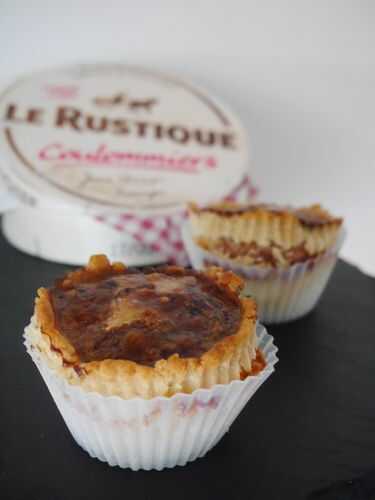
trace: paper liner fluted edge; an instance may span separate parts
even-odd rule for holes
[[[236,380],[226,384],[219,384],[207,389],[198,389],[190,394],[178,393],[169,398],[161,396],[148,400],[137,398],[125,400],[117,396],[104,396],[100,394],[86,391],[78,386],[73,386],[50,369],[40,353],[29,343],[25,335],[25,347],[37,366],[64,420],[76,442],[92,456],[110,464],[135,470],[142,469],[161,469],[185,464],[205,455],[222,437],[248,401],[271,374],[278,359],[276,355],[277,350],[271,337],[262,325],[258,324],[257,329],[258,346],[264,354],[267,365],[258,375],[247,377],[244,381]]]
[[[195,269],[202,270],[209,266],[219,266],[227,270],[231,270],[245,279],[244,295],[252,296],[257,301],[259,320],[267,324],[285,322],[299,318],[310,312],[316,305],[324,290],[336,263],[339,251],[346,237],[346,231],[343,227],[339,233],[334,245],[318,257],[284,268],[263,268],[259,266],[246,266],[227,258],[223,258],[203,249],[194,242],[188,220],[182,228],[183,241],[192,265]]]

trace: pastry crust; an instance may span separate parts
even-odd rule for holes
[[[335,242],[342,224],[343,220],[332,216],[318,204],[296,209],[294,208],[263,204],[255,205],[243,205],[230,202],[225,202],[200,208],[194,203],[189,204],[189,216],[193,239],[199,246],[220,256],[230,258],[247,265],[278,266],[282,267],[320,255],[329,249]]]
[[[104,395],[115,395],[126,399],[135,397],[150,398],[157,396],[170,396],[179,392],[189,393],[199,388],[207,388],[219,383],[227,383],[236,379],[240,379],[243,372],[250,373],[252,360],[255,356],[255,328],[257,316],[255,302],[247,298],[240,298],[241,317],[239,326],[235,334],[224,337],[199,357],[182,357],[175,353],[166,359],[160,359],[152,366],[148,366],[124,359],[106,359],[98,361],[83,362],[74,347],[58,329],[48,290],[41,287],[36,300],[35,315],[26,330],[26,335],[33,348],[38,349],[49,366],[70,383],[79,385],[86,390],[98,392]],[[109,272],[120,273],[125,270],[125,266],[118,263],[110,264],[106,256],[93,256],[86,268],[68,274],[63,283],[79,283],[84,279],[98,279],[102,273]],[[242,280],[231,272],[226,272],[218,268],[210,268],[205,274],[230,293],[239,293],[243,286]]]

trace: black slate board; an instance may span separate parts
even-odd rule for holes
[[[366,276],[353,267],[340,261],[317,309],[307,317],[293,323],[269,328],[279,348],[280,359],[275,372],[249,403],[223,440],[205,457],[186,466],[160,472],[135,472],[113,468],[91,458],[75,444],[63,422],[36,368],[25,351],[21,336],[32,312],[36,287],[49,284],[69,267],[50,263],[25,255],[12,248],[0,236],[1,293],[0,408],[0,500],[153,499],[260,499],[264,500],[314,498],[374,498],[363,493],[370,491],[375,465],[375,330],[373,317],[375,309],[375,280]],[[367,480],[330,486],[337,481],[350,479],[367,473]]]

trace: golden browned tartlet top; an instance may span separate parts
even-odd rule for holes
[[[222,257],[231,259],[244,264],[268,267],[284,267],[316,257],[329,249],[335,242],[343,222],[341,218],[333,216],[318,204],[300,208],[284,207],[272,204],[241,204],[230,202],[224,202],[200,208],[192,202],[189,207],[189,215],[194,241],[203,248]]]
[[[266,213],[280,217],[294,217],[301,225],[312,228],[335,223],[341,223],[342,219],[330,215],[328,211],[322,208],[318,203],[307,207],[296,208],[285,206],[285,207],[274,204],[241,204],[233,202],[224,202],[219,204],[207,206],[200,209],[195,204],[191,204],[192,211],[209,212],[219,214],[223,216],[230,217],[236,215],[242,215],[249,216],[253,214],[257,215]]]
[[[33,341],[49,360],[69,381],[106,394],[115,394],[123,397],[169,395],[236,379],[251,371],[251,361],[255,354],[255,335],[256,307],[252,300],[238,297],[243,282],[233,274],[214,268],[204,273],[173,266],[150,268],[142,272],[128,268],[119,263],[110,264],[106,256],[93,256],[86,268],[70,273],[49,289],[40,288],[36,305],[36,333]]]

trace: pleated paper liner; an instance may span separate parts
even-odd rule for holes
[[[345,229],[341,230],[334,245],[323,254],[316,258],[309,259],[304,262],[295,264],[286,268],[263,268],[259,266],[246,266],[229,259],[220,257],[203,249],[195,243],[192,237],[189,222],[183,225],[182,233],[184,244],[189,256],[192,266],[196,269],[202,270],[210,266],[219,266],[224,269],[232,271],[245,279],[245,286],[243,294],[254,298],[257,302],[259,320],[267,324],[285,322],[299,318],[310,312],[316,305],[324,290],[337,261],[338,254],[346,235]]]
[[[25,331],[25,344],[28,352],[37,366],[66,424],[77,443],[92,456],[110,464],[134,470],[145,469],[161,469],[185,464],[205,455],[223,436],[249,400],[272,373],[277,360],[277,351],[272,338],[261,324],[257,324],[257,344],[266,359],[266,366],[257,376],[250,376],[243,380],[236,380],[224,385],[216,385],[209,389],[199,389],[190,394],[176,394],[170,398],[158,397],[148,400],[137,398],[125,400],[115,396],[103,396],[98,393],[88,392],[77,386],[70,385],[66,380],[49,368],[42,354],[32,346]]]

